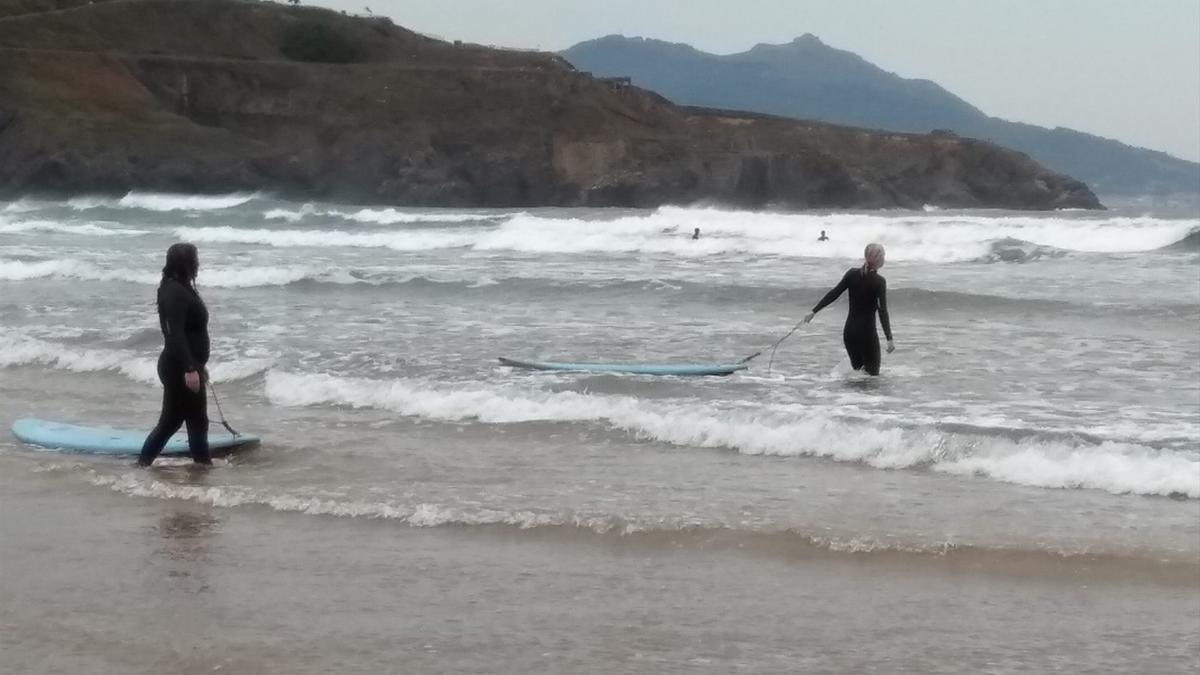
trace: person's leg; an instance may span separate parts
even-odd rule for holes
[[[200,464],[212,464],[208,441],[208,432],[209,422],[206,409],[207,397],[204,387],[206,383],[202,383],[202,389],[198,392],[193,392],[185,389],[185,400],[184,419],[186,423],[189,443],[189,449],[194,462]]]
[[[880,372],[881,360],[881,351],[878,336],[873,330],[865,339],[862,349],[864,368],[869,375],[874,376],[878,376]]]
[[[139,457],[138,464],[143,467],[150,466],[169,440],[176,432],[184,422],[184,416],[183,403],[177,389],[183,388],[182,383],[177,387],[171,386],[170,379],[160,372],[160,379],[164,384],[162,408],[157,425],[150,433],[144,443]]]
[[[849,325],[844,329],[843,338],[843,342],[851,364],[852,368],[857,371],[863,367],[863,356],[860,341],[855,333]]]

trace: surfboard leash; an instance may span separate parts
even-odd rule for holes
[[[768,365],[767,375],[770,375],[773,364],[774,357],[778,347],[788,338],[795,333],[803,323],[802,319],[784,335],[767,348],[771,352]],[[760,350],[738,362],[740,363],[746,363],[762,354],[766,350]]]
[[[212,395],[217,408],[222,426],[234,436],[240,436],[241,434],[231,427],[231,426],[226,420],[215,388],[210,381],[206,383]]]
[[[227,421],[225,417],[215,388],[212,383],[210,377],[205,377],[205,383],[212,396],[217,407],[221,425],[232,435],[236,437],[241,435]],[[220,328],[219,318],[213,317],[214,323]],[[192,286],[195,287],[194,281]]]

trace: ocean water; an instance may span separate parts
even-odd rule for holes
[[[145,472],[125,461],[39,451],[2,437],[6,620],[21,640],[9,645],[22,666],[49,657],[39,628],[55,621],[25,577],[51,585],[41,558],[19,542],[59,546],[82,538],[117,556],[109,535],[166,510],[189,527],[242,544],[318,536],[330,544],[307,553],[314,567],[290,572],[316,588],[323,562],[384,560],[380,537],[429,548],[431,577],[467,574],[459,594],[513,593],[522,570],[542,568],[549,600],[507,597],[504,606],[527,609],[503,629],[487,624],[497,662],[414,646],[427,670],[504,671],[849,670],[981,671],[1114,670],[1152,664],[1174,671],[1200,656],[1200,220],[1195,210],[1132,205],[1105,212],[943,211],[748,213],[713,208],[476,210],[412,209],[288,202],[260,194],[201,196],[132,193],[127,196],[0,202],[0,424],[25,416],[150,429],[157,411],[155,287],[167,245],[185,239],[201,249],[199,288],[211,311],[212,374],[229,422],[266,438],[263,446],[196,475],[174,460]],[[581,361],[730,362],[764,349],[790,329],[873,241],[883,242],[896,353],[885,356],[881,378],[853,374],[840,344],[845,299],[728,378],[665,378],[529,372],[500,367],[496,357]],[[979,661],[928,660],[895,640],[823,660],[770,631],[838,625],[838,605],[888,597],[907,607],[941,614],[937,579],[968,573],[978,580],[954,584],[1006,609],[984,639],[956,634],[983,609],[944,610],[938,648]],[[777,617],[769,592],[804,578],[826,589],[849,583],[847,575],[863,578],[823,601],[820,621],[804,612],[811,596]],[[260,646],[239,644],[242,668],[280,672],[323,671],[329,652],[292,661]],[[582,592],[561,581],[561,566],[585,567],[626,593]],[[1067,622],[1080,628],[1054,644],[1012,649],[1021,632]],[[654,606],[674,631],[610,632],[642,616],[628,593]],[[581,631],[602,635],[607,651],[572,643],[505,651],[533,633],[550,642]],[[629,548],[682,572],[657,586],[626,557]],[[245,582],[269,604],[289,595],[264,573]],[[1096,595],[1033,611],[1031,604],[1081,585]],[[378,606],[331,592],[318,607],[378,612]],[[336,668],[378,672],[379,646]],[[1078,616],[1103,605],[1118,625],[1090,628]],[[679,617],[728,620],[731,606],[748,635]],[[161,664],[201,668],[179,647],[157,657]],[[14,513],[47,509],[54,527],[32,527]],[[609,611],[585,620],[565,611],[580,601]],[[425,612],[458,622],[466,608],[427,605]],[[711,598],[697,606],[666,603],[654,594]],[[100,661],[115,673],[127,666],[113,652]],[[214,562],[186,556],[190,575]],[[171,519],[150,528],[173,541]],[[97,525],[80,531],[71,507]],[[1111,650],[1102,662],[1087,662],[1102,643]],[[332,645],[336,629],[309,626]],[[1119,623],[1133,615],[1149,637]],[[898,630],[910,620],[880,610]],[[860,595],[883,578],[887,590]],[[637,634],[648,644],[621,650]]]

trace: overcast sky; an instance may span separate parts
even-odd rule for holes
[[[707,52],[728,53],[743,51],[760,42],[781,43],[811,32],[831,46],[856,52],[882,68],[907,77],[930,78],[992,116],[1046,126],[1063,126],[1200,161],[1200,0],[414,0],[320,0],[315,3],[362,14],[365,6],[411,29],[445,38],[502,46],[559,50],[584,40],[614,33],[688,43]]]

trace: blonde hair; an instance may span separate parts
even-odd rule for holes
[[[885,261],[885,249],[880,243],[871,243],[866,246],[864,252],[864,259],[863,272],[877,270],[883,266]]]

